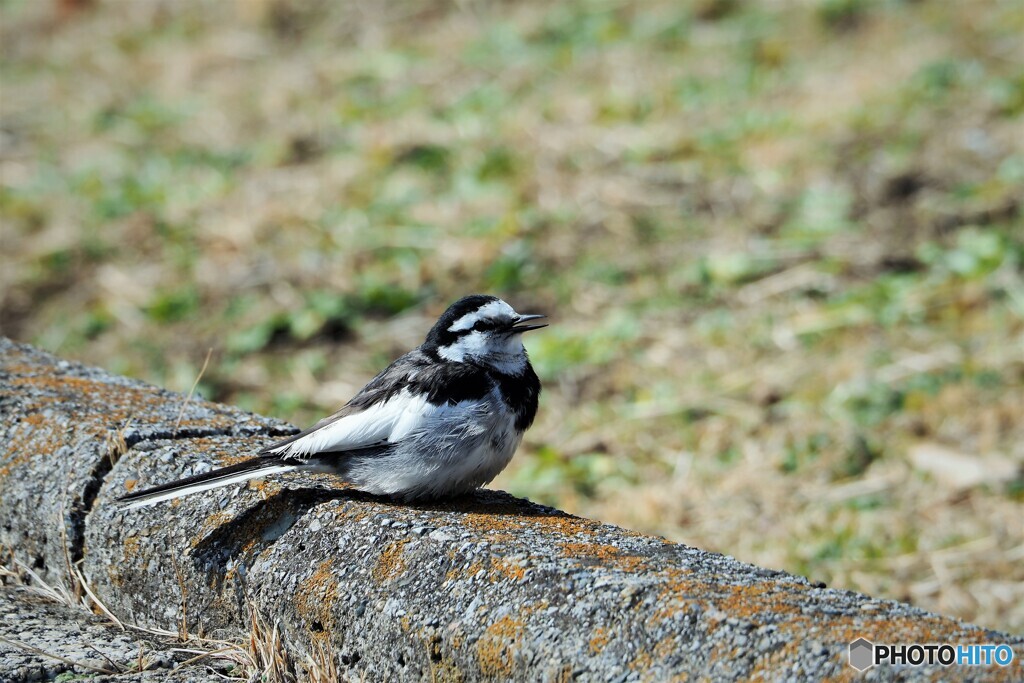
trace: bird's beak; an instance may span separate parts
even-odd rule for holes
[[[540,314],[531,314],[527,315],[520,315],[510,330],[515,333],[521,333],[527,331],[543,328],[548,326],[547,323],[542,324],[526,325],[521,324],[530,321],[544,318],[547,316]]]

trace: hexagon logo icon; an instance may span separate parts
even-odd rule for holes
[[[862,637],[850,643],[848,652],[849,664],[851,666],[859,671],[863,671],[873,666],[874,662],[874,647],[872,642]]]

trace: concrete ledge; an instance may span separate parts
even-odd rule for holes
[[[188,663],[191,655],[173,651],[165,642],[136,633],[122,631],[107,620],[46,599],[24,587],[0,587],[0,663],[0,683],[23,683],[35,681],[51,681],[63,675],[63,680],[89,680],[106,672],[115,672],[117,683],[140,683],[158,680],[162,683],[205,683],[218,678],[210,673],[210,667],[222,674],[228,672],[230,665],[224,661],[211,660],[201,663]]]
[[[714,680],[863,678],[847,664],[847,644],[859,637],[883,643],[1011,643],[1017,656],[1010,667],[871,669],[865,677],[876,680],[1020,679],[1024,640],[888,601],[811,585],[806,579],[573,516],[490,490],[447,504],[404,506],[332,487],[333,482],[297,476],[204,493],[159,506],[125,512],[110,501],[135,486],[148,486],[243,458],[291,427],[228,407],[192,400],[178,429],[174,426],[185,397],[54,358],[31,348],[0,339],[0,416],[5,445],[0,467],[0,542],[44,575],[60,578],[76,563],[108,607],[122,619],[172,630],[184,618],[191,628],[232,634],[247,630],[249,605],[282,628],[289,646],[302,653],[315,643],[328,645],[344,675],[375,680]]]

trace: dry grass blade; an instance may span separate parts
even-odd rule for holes
[[[125,630],[125,626],[121,620],[116,617],[96,595],[92,590],[81,571],[76,566],[74,573],[77,581],[93,604],[101,610],[104,615],[123,631]]]
[[[271,626],[261,617],[255,608],[250,607],[250,619],[249,652],[261,680],[270,683],[295,683],[296,679],[284,645],[283,639],[276,622]]]
[[[126,431],[131,427],[134,419],[134,415],[130,415],[120,428],[115,431],[108,433],[106,446],[106,450],[111,466],[115,465],[120,458],[128,451],[128,445],[125,436]]]
[[[80,570],[73,569],[73,578],[87,597],[77,598],[63,585],[51,585],[24,563],[11,558],[12,565],[0,564],[0,576],[12,579],[45,599],[76,609],[86,609],[91,612],[90,603],[95,606],[118,628],[145,634],[167,643],[179,642],[197,644],[195,648],[168,648],[167,652],[193,655],[176,666],[182,667],[209,659],[228,661],[248,680],[259,680],[265,683],[295,683],[296,679],[280,632],[276,624],[272,629],[253,609],[252,614],[252,628],[247,640],[230,641],[190,636],[184,616],[177,631],[146,627],[125,622],[113,614],[93,590]],[[99,673],[114,675],[123,672],[122,668],[90,644],[85,644],[110,663],[114,670],[77,662],[39,649],[29,645],[0,638],[15,647]],[[315,681],[337,681],[336,671],[326,655],[317,653],[310,668]],[[141,642],[136,671],[145,671],[145,658]],[[235,676],[221,678],[237,680]]]
[[[15,564],[19,569],[30,577],[34,584],[27,585],[30,590],[46,598],[58,603],[71,607],[78,607],[78,601],[67,587],[61,584],[51,585],[44,580],[34,571],[29,567],[18,560],[14,560]]]
[[[236,665],[244,671],[255,669],[255,664],[246,651],[236,645],[230,645],[214,650],[202,650],[174,648],[170,651],[196,655],[178,664],[180,668],[209,659],[217,659],[229,661]]]
[[[207,368],[213,352],[213,347],[208,349],[204,362],[189,391],[176,419],[173,432],[177,433],[180,423],[197,387]]]
[[[191,639],[188,628],[187,603],[187,598],[188,594],[185,582],[179,566],[172,554],[171,558],[176,578],[178,583],[181,596],[182,615],[179,624],[178,639],[182,642],[187,642]]]
[[[135,624],[125,623],[121,621],[125,629],[149,635],[155,637],[173,641],[177,641],[179,637],[178,632],[150,627],[145,627]]]
[[[60,529],[61,539],[61,548],[67,576],[71,582],[71,586],[70,590],[65,589],[64,592],[69,596],[65,602],[69,606],[77,606],[83,593],[82,587],[77,580],[75,573],[75,569],[67,533],[67,524],[68,518],[65,508],[65,501],[62,496],[60,506],[60,513],[61,525]]]
[[[335,659],[332,650],[327,642],[319,640],[312,640],[310,647],[310,652],[304,654],[304,666],[307,679],[312,683],[336,683],[340,678]]]
[[[19,649],[62,662],[98,673],[106,675],[115,675],[122,672],[118,670],[109,670],[102,667],[97,667],[83,662],[79,662],[71,659],[50,653],[30,645],[16,641],[0,636],[0,641]]]
[[[120,666],[104,653],[88,642],[84,644],[91,650],[97,654],[109,663],[115,672],[119,674],[125,672]]]

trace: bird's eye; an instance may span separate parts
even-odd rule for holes
[[[474,331],[483,331],[495,329],[496,325],[493,320],[480,320],[475,323],[473,327]]]

